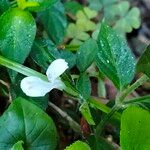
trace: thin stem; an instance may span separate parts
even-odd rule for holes
[[[77,51],[78,50],[80,46],[78,45],[65,45],[65,48],[71,51]]]
[[[65,112],[55,105],[52,103],[50,102],[48,103],[50,107],[51,107],[64,118],[67,120],[71,128],[76,132],[80,134],[81,134],[81,132],[80,125],[75,121]]]
[[[98,138],[101,134],[104,127],[106,123],[112,116],[116,111],[118,111],[119,108],[116,104],[111,110],[100,122],[97,126],[96,131],[96,135]]]
[[[145,82],[150,79],[145,75],[142,76],[142,77],[138,79],[135,83],[130,86],[119,95],[121,96],[118,96],[118,99],[117,97],[116,102],[121,104],[128,95],[130,94],[136,89],[140,86]]]
[[[113,114],[121,108],[123,104],[124,99],[137,88],[141,85],[146,81],[150,79],[145,75],[144,75],[133,84],[126,89],[122,92],[121,92],[120,96],[118,96],[117,100],[116,98],[116,103],[109,113],[107,114],[97,126],[96,131],[97,136],[99,136],[101,133],[103,129],[103,128],[108,120],[109,120],[112,115],[113,117]]]
[[[104,80],[99,77],[98,80],[98,93],[99,97],[106,97],[106,91],[105,84]]]
[[[111,108],[110,108],[104,104],[100,101],[96,100],[92,98],[90,98],[89,101],[91,106],[93,106],[105,113],[108,114],[111,112]],[[114,118],[118,120],[120,120],[121,116],[121,114],[116,112],[114,115]]]
[[[0,65],[4,66],[8,68],[18,72],[26,76],[36,76],[44,80],[47,80],[47,77],[44,75],[34,70],[24,66],[20,64],[10,60],[2,56],[0,56]]]
[[[146,96],[135,98],[130,99],[126,101],[124,101],[124,103],[125,105],[135,103],[147,102],[146,101],[148,102],[150,99],[150,95],[146,95]]]

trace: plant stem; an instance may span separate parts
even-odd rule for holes
[[[100,136],[103,129],[105,125],[105,124],[111,117],[116,111],[118,111],[119,108],[116,104],[111,110],[100,122],[97,126],[96,131],[96,135],[97,137]]]
[[[77,51],[78,50],[80,46],[78,45],[65,45],[65,48],[71,51]]]
[[[150,99],[150,95],[146,95],[146,96],[139,97],[137,98],[133,98],[126,101],[124,101],[125,106],[126,105],[134,103],[146,102],[147,100],[147,103]]]
[[[50,107],[51,107],[64,118],[67,120],[71,128],[76,132],[80,134],[81,134],[81,132],[80,125],[75,121],[65,112],[55,105],[52,103],[50,102],[48,103]]]
[[[110,108],[101,102],[97,100],[90,98],[89,101],[91,106],[93,106],[105,113],[108,114],[111,112],[111,108]],[[115,119],[120,120],[121,116],[121,114],[116,112],[114,115]]]
[[[142,77],[138,79],[135,83],[130,86],[122,92],[121,93],[116,100],[116,103],[109,113],[105,116],[97,126],[96,131],[96,135],[99,136],[100,136],[101,132],[102,132],[103,128],[108,120],[109,120],[112,115],[113,117],[113,114],[121,108],[123,104],[124,99],[137,88],[141,85],[146,81],[150,79],[145,75],[142,76]]]
[[[36,76],[44,80],[47,80],[47,77],[44,75],[34,70],[24,66],[20,64],[10,60],[2,56],[0,56],[0,65],[4,66],[8,68],[18,72],[26,76]]]
[[[140,78],[134,83],[126,89],[120,94],[116,100],[116,104],[117,103],[123,104],[122,103],[127,96],[140,86],[146,81],[149,80],[148,76],[144,75]]]

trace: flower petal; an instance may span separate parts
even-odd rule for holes
[[[48,78],[48,79],[50,82],[54,82],[54,80],[58,78],[68,67],[68,63],[63,59],[57,59],[51,63],[46,72],[46,74]]]
[[[39,97],[47,95],[45,94],[47,93],[54,88],[53,87],[52,85],[54,85],[49,82],[47,82],[37,77],[31,76],[29,77],[25,77],[21,82],[21,88],[24,93],[28,96],[35,97]]]
[[[53,82],[53,86],[52,84],[54,90],[54,87],[56,89],[63,90],[65,88],[65,84],[58,78],[59,79],[55,79]]]

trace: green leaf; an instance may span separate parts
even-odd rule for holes
[[[83,40],[84,41],[85,41],[90,38],[89,34],[83,31],[82,31],[79,29],[78,28],[76,25],[77,24],[71,23],[68,25],[67,32],[67,36],[68,38],[72,38],[73,39],[70,44],[75,45],[81,45]]]
[[[7,10],[10,6],[10,4],[9,0],[0,0],[0,14]]]
[[[83,7],[85,8],[83,10],[87,18],[90,19],[94,18],[99,14],[94,10],[92,10],[87,7]],[[79,19],[80,19],[80,18],[79,17]]]
[[[143,72],[144,73],[150,78],[150,44],[146,49],[145,51],[139,60],[137,64],[137,69],[139,72]]]
[[[44,69],[46,71],[51,62],[56,58],[59,57],[59,52],[57,50],[55,45],[51,40],[47,39],[35,39],[35,41],[34,41],[30,55],[34,62]]]
[[[92,10],[93,9],[97,11],[101,10],[103,6],[102,5],[101,1],[99,0],[88,0],[89,4],[89,6]]]
[[[117,21],[114,27],[114,29],[115,29],[119,32],[128,32],[128,33],[132,31],[134,29],[138,29],[140,27],[141,23],[140,14],[140,10],[136,7],[134,7],[130,10],[129,10],[127,14],[125,14],[127,15]]]
[[[103,138],[94,138],[96,137],[92,135],[92,136],[89,137],[88,140],[90,146],[92,150],[114,150],[114,149],[110,143],[108,142]]]
[[[91,149],[88,145],[87,143],[81,141],[77,141],[75,142],[69,146],[68,147],[67,146],[65,150],[91,150]]]
[[[87,102],[83,102],[81,106],[80,105],[80,109],[79,109],[83,116],[86,121],[91,125],[95,125],[95,123],[91,114],[89,106]]]
[[[50,116],[49,116],[39,108],[35,105],[31,103],[20,97],[13,101],[6,112],[3,115],[0,119],[0,134],[1,132],[0,141],[0,149],[3,150],[9,149],[14,146],[14,144],[18,142],[19,141],[23,141],[24,143],[23,145],[24,149],[30,149],[34,150],[41,149],[47,150],[52,149],[50,150],[55,150],[57,143],[57,135],[56,128],[53,121]]]
[[[98,38],[98,47],[99,49],[98,54],[96,60],[97,65],[100,71],[108,77],[114,84],[118,89],[121,89],[128,85],[132,80],[134,76],[135,70],[135,60],[132,54],[130,49],[127,44],[125,40],[117,35],[113,30],[104,23],[102,23],[101,26],[100,32]]]
[[[78,79],[76,84],[77,88],[80,93],[81,97],[85,100],[88,100],[89,96],[90,98],[91,90],[91,85],[89,77],[86,73],[84,73],[80,75],[79,79]]]
[[[65,8],[65,9],[67,12],[73,14],[71,15],[76,15],[76,13],[80,10],[82,10],[82,5],[75,1],[69,1],[64,4]]]
[[[87,31],[85,32],[89,31],[93,31],[96,27],[96,25],[93,21],[89,20],[95,17],[96,17],[97,13],[96,11],[92,10],[88,9],[90,8],[85,7],[83,12],[82,10],[81,12],[81,10],[77,12],[76,16],[77,18],[76,24],[77,28],[81,31]]]
[[[63,4],[61,2],[57,2],[57,3],[45,11],[44,11],[40,13],[39,14],[40,19],[42,22],[48,34],[55,43],[58,44],[62,42],[65,34],[67,25],[67,21],[66,18]]]
[[[24,143],[23,141],[18,141],[18,142],[14,144],[12,148],[9,150],[24,150],[22,146]]]
[[[108,0],[88,0],[89,4],[89,7],[97,11],[101,10],[102,8],[106,6],[106,7],[111,5],[115,3],[116,2],[118,1],[116,0],[110,0],[112,1]]]
[[[109,5],[104,8],[104,13],[106,20],[113,21],[111,20],[113,17],[113,20],[116,16],[116,18],[119,17],[125,17],[125,16],[127,13],[130,7],[130,3],[127,1],[120,1],[122,2],[111,4],[113,5]]]
[[[82,72],[86,71],[86,70],[93,62],[95,58],[96,54],[98,50],[98,47],[96,41],[92,39],[90,39],[88,40],[82,44],[77,52],[77,61],[76,59],[77,63],[77,66],[81,73]]]
[[[69,51],[65,50],[61,51],[60,52],[60,56],[63,60],[64,58],[67,63],[68,61],[69,68],[71,68],[75,66],[76,62],[76,54],[73,53]]]
[[[150,115],[149,111],[143,109],[137,106],[130,106],[123,112],[121,120],[121,131],[120,135],[121,141],[121,146],[123,150],[146,150],[150,149],[150,127],[149,129],[150,121]]]
[[[3,56],[10,59],[22,64],[25,60],[29,54],[33,41],[35,37],[36,31],[36,25],[34,19],[31,14],[25,11],[23,11],[17,8],[12,8],[14,9],[10,9],[3,14],[0,18],[0,49]],[[16,76],[17,73],[9,70],[9,73],[12,80],[14,80]]]
[[[39,3],[39,6],[34,7],[30,7],[26,9],[30,11],[36,11],[34,12],[41,11],[42,11],[50,7],[59,0],[25,0],[28,2],[35,2]]]

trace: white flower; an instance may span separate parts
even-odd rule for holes
[[[44,96],[50,91],[55,88],[56,89],[64,90],[65,86],[64,84],[59,77],[68,67],[68,63],[63,59],[58,59],[54,61],[53,61],[48,68],[46,72],[47,78],[48,76],[48,81],[45,81],[35,76],[33,76],[25,77],[21,82],[21,88],[24,93],[28,96],[33,97],[37,97]]]

